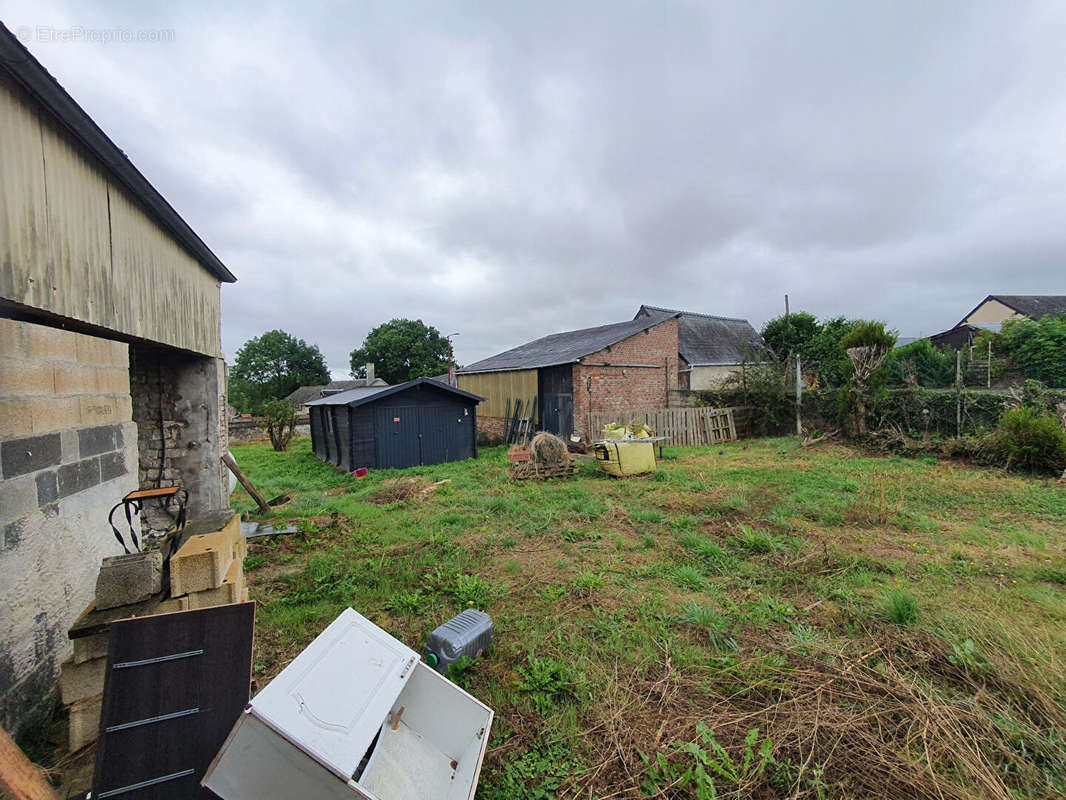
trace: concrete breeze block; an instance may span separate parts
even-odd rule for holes
[[[67,705],[96,696],[103,692],[107,657],[100,657],[79,664],[69,661],[62,663],[60,673],[60,690],[62,702]]]
[[[186,601],[185,608],[192,610],[241,602],[246,592],[244,581],[242,559],[234,559],[222,583],[219,587],[191,593],[185,598],[178,598]]]
[[[102,695],[76,702],[69,710],[68,748],[71,754],[97,739],[99,729],[102,706]]]
[[[106,631],[94,635],[77,638],[72,640],[73,650],[73,663],[79,664],[96,659],[107,657],[109,642],[109,635]]]
[[[171,595],[174,597],[220,587],[233,561],[243,552],[246,545],[240,531],[239,515],[234,514],[221,530],[199,535],[190,536],[170,561]]]
[[[159,550],[104,558],[96,585],[96,605],[98,609],[104,610],[143,601],[162,590],[162,553]]]

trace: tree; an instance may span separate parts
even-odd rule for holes
[[[778,317],[767,322],[761,333],[765,342],[779,359],[784,359],[791,353],[798,352],[802,354],[804,346],[818,333],[820,326],[815,316],[807,312],[800,311],[795,313]]]
[[[447,371],[451,358],[450,342],[434,327],[425,325],[421,320],[393,319],[374,328],[366,337],[361,347],[352,351],[350,359],[352,377],[365,377],[365,364],[374,363],[376,376],[391,384],[401,383],[416,378],[436,375]]]
[[[330,380],[330,374],[323,357],[317,346],[295,338],[282,330],[272,330],[248,341],[238,351],[233,367],[230,371],[229,388],[230,403],[243,413],[261,414],[269,401],[284,398],[299,386],[327,384]]]
[[[1012,320],[1005,323],[993,349],[994,354],[998,345],[1000,354],[1010,358],[1015,367],[1022,370],[1027,378],[1039,380],[1053,387],[1066,387],[1066,316],[1048,316],[1036,320]],[[977,350],[979,358],[982,351]]]
[[[286,450],[292,439],[296,425],[297,407],[288,400],[281,399],[270,401],[264,405],[263,414],[270,440],[275,451],[282,452]]]
[[[897,341],[896,333],[886,330],[885,324],[881,322],[860,320],[855,323],[851,331],[841,339],[840,345],[852,363],[853,369],[849,392],[853,410],[853,434],[858,435],[867,433],[867,409],[872,399],[876,386],[875,377]]]

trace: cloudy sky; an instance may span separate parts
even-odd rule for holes
[[[0,16],[240,278],[223,288],[224,346],[230,358],[248,337],[279,327],[319,345],[338,377],[370,328],[393,317],[420,318],[455,337],[457,358],[466,363],[551,332],[628,319],[642,302],[748,319],[757,326],[781,312],[786,292],[795,310],[883,319],[907,336],[949,328],[987,293],[1066,293],[1066,2],[677,2],[374,2],[253,6],[162,2],[114,3],[0,0]],[[100,41],[116,28],[124,39],[142,32],[155,42]]]

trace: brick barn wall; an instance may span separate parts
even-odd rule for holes
[[[488,437],[490,445],[502,441],[508,420],[501,417],[488,417],[478,414],[477,421],[478,435]]]
[[[595,438],[595,433],[587,430],[589,413],[616,412],[667,407],[668,390],[678,388],[678,319],[670,319],[603,350],[588,356],[573,367],[574,405],[574,430],[587,438]],[[613,365],[636,364],[652,365],[643,367],[597,366],[604,363]]]
[[[21,321],[0,319],[0,724],[15,735],[49,718],[59,664],[72,652],[66,630],[92,599],[101,558],[122,552],[106,521],[111,506],[137,485],[137,431],[132,419],[126,344]]]

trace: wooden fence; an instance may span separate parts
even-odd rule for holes
[[[643,422],[654,430],[655,434],[670,437],[668,443],[677,446],[707,446],[738,439],[732,409],[696,408],[660,408],[655,409],[610,413],[605,412],[589,414],[593,440],[600,437],[603,427],[610,423],[628,424],[632,422]]]

